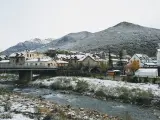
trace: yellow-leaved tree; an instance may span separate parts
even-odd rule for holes
[[[131,69],[133,73],[140,68],[139,60],[133,60],[131,63],[130,69]]]

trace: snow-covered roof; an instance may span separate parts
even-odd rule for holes
[[[94,59],[95,58],[89,55],[88,55],[86,56],[85,56],[79,60],[77,61],[82,61],[88,57],[89,57],[94,60],[97,61]]]
[[[50,48],[47,50],[57,50],[54,48]]]
[[[117,57],[117,55],[111,53],[110,55],[113,57]]]
[[[10,54],[9,57],[15,57],[17,53],[18,54],[20,55],[18,56],[23,56],[28,53],[37,53],[37,51],[35,50],[24,50],[26,51],[17,52]]]
[[[57,60],[56,63],[68,64],[68,62],[67,61]]]
[[[10,61],[8,60],[4,60],[0,61],[0,63],[8,63]]]
[[[4,59],[6,56],[7,55],[0,55],[0,58]]]
[[[152,60],[153,63],[157,63],[157,60]]]
[[[136,71],[137,72],[152,72],[159,71],[157,69],[153,69],[149,68],[145,69],[146,68],[141,68]]]
[[[149,59],[149,57],[145,54],[135,54],[136,56],[142,59]]]
[[[107,60],[103,59],[98,59],[95,61],[100,61],[107,62]]]
[[[69,51],[72,53],[78,53],[78,51]]]
[[[156,66],[158,64],[152,63],[146,63],[143,65],[149,65]]]
[[[81,59],[81,58],[85,56],[83,55],[67,55],[63,54],[59,54],[56,56],[60,59],[61,58],[69,59],[72,58],[77,57],[77,59]]]
[[[119,59],[114,59],[113,57],[112,61],[119,61]]]
[[[29,53],[27,52],[32,53],[36,52],[36,50],[35,50],[31,50],[27,51],[23,51]]]
[[[11,57],[15,57],[18,53],[18,55],[23,57],[26,53],[27,52],[15,52],[17,53],[13,53],[8,56]]]
[[[112,70],[115,72],[120,72],[120,70]]]
[[[131,56],[129,55],[125,55],[122,57],[127,58],[131,58]]]

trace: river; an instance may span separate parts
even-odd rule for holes
[[[159,120],[154,114],[155,112],[159,114],[160,114],[160,111],[156,110],[156,111],[152,108],[144,108],[139,106],[128,104],[123,103],[114,101],[105,101],[90,97],[77,94],[64,94],[59,91],[53,91],[49,89],[45,89],[39,88],[40,89],[34,88],[15,88],[13,91],[19,92],[25,94],[29,94],[35,96],[41,96],[41,97],[51,101],[57,102],[59,104],[66,105],[70,105],[73,107],[78,107],[90,109],[99,111],[110,115],[124,117],[127,112],[130,116],[131,116],[133,120]]]

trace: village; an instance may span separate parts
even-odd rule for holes
[[[158,77],[160,72],[158,72],[159,70],[158,65],[160,65],[160,49],[157,49],[157,56],[149,58],[146,54],[135,54],[131,56],[127,54],[126,50],[124,50],[120,51],[119,55],[116,55],[110,52],[106,53],[102,51],[103,52],[95,53],[86,53],[75,51],[56,50],[56,49],[51,48],[46,51],[46,52],[42,53],[35,51],[30,51],[28,50],[11,54],[10,56],[2,55],[0,57],[0,67],[17,67],[44,68],[56,68],[60,70],[70,71],[78,71],[83,72],[94,75],[100,75],[114,79],[119,78],[116,80],[128,79],[127,75],[128,76],[132,76],[140,78],[156,78]],[[68,75],[74,76],[75,74],[72,75],[73,72]],[[79,75],[80,74],[76,74],[76,76]]]

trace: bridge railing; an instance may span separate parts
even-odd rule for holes
[[[26,64],[20,65],[6,64],[0,64],[0,67],[1,69],[6,68],[16,68],[14,69],[19,68],[38,68],[36,69],[41,68],[57,68],[57,66],[52,66],[38,65],[24,65]]]

